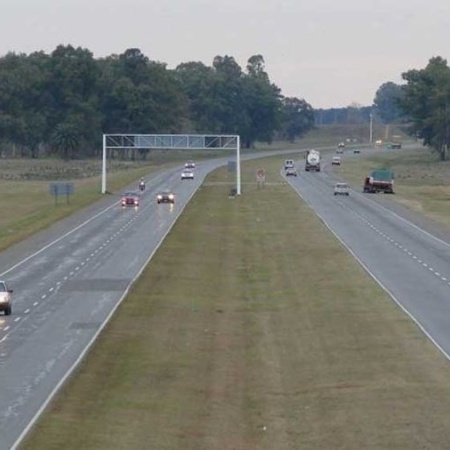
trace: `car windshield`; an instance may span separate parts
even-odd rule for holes
[[[336,187],[341,188],[346,188],[348,187],[347,184],[342,183],[338,183],[337,185],[336,183]]]
[[[134,192],[127,192],[123,195],[126,197],[131,197],[136,196],[138,195]]]
[[[6,292],[7,290],[5,284],[6,283],[0,282],[0,292]]]

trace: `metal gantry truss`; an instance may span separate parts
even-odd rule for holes
[[[108,149],[114,149],[118,150],[123,149],[184,149],[191,150],[214,149],[220,150],[229,149],[236,149],[236,191],[237,195],[241,195],[240,156],[240,135],[202,135],[180,134],[103,134],[103,141],[102,176],[102,193],[106,194],[106,158]]]

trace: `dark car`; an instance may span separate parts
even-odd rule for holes
[[[12,304],[11,293],[14,291],[11,289],[9,289],[4,281],[0,281],[0,311],[3,311],[5,315],[11,315],[12,309]]]
[[[123,194],[121,202],[122,207],[131,206],[137,207],[139,206],[140,198],[137,192],[127,192]]]
[[[195,169],[195,163],[191,160],[187,160],[189,161],[186,161],[185,165],[185,169]]]
[[[293,176],[297,177],[298,173],[297,175],[297,170],[294,168],[288,168],[287,170],[286,168],[285,175],[288,176]]]
[[[169,203],[174,204],[175,198],[175,197],[172,191],[168,190],[164,191],[162,191],[157,194],[157,202],[158,204],[163,203]]]

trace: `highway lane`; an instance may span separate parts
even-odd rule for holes
[[[120,207],[120,196],[106,195],[98,202],[5,251],[0,254],[0,278],[6,279],[14,290],[13,314],[7,317],[0,314],[0,432],[0,450],[16,448],[54,395],[83,357],[127,293],[131,285],[146,265],[209,172],[235,158],[228,156],[197,164],[194,180],[181,180],[181,167],[162,171],[148,178],[139,209]],[[163,188],[171,188],[177,197],[174,205],[156,203],[156,193]],[[243,160],[278,154],[280,150],[242,155]],[[299,150],[290,150],[282,153],[295,153]],[[137,184],[130,189],[137,190]]]
[[[333,196],[333,187],[337,179],[331,166],[329,157],[324,157],[324,171],[318,173],[304,172],[302,161],[298,161],[299,173],[297,178],[288,178],[291,185],[321,218],[327,226],[391,296],[404,311],[412,317],[425,333],[449,359],[450,351],[450,233],[441,233],[437,236],[409,218],[402,217],[393,207],[387,208],[388,202],[380,202],[380,196],[387,198],[384,194],[364,194],[358,190],[351,190],[349,197]]]
[[[126,294],[130,286],[154,253],[210,169],[209,164],[197,167],[195,180],[180,180],[181,167],[158,174],[147,180],[147,187],[141,198],[140,208],[120,207],[120,196],[109,196],[96,206],[69,219],[70,229],[60,223],[52,229],[31,238],[8,251],[0,254],[0,264],[2,275],[15,290],[12,316],[0,316],[0,441],[0,449],[12,449],[45,405],[49,398],[61,384]],[[175,205],[156,203],[156,192],[165,186],[171,188],[176,194]]]

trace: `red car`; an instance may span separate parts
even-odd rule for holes
[[[138,207],[139,205],[139,195],[135,192],[127,192],[123,194],[121,202],[122,207],[131,206]]]

